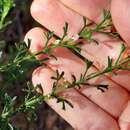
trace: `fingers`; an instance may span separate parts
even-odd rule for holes
[[[119,123],[121,130],[129,130],[130,128],[130,115],[129,117],[130,113],[130,101],[129,101],[126,107],[122,113],[119,119]]]
[[[78,93],[76,90],[72,89],[68,90],[70,91],[65,91],[63,94],[66,98],[68,100],[73,104],[74,108],[69,107],[71,106],[66,106],[66,110],[64,111],[60,103],[56,103],[56,101],[55,99],[51,99],[46,102],[58,113],[70,124],[73,125],[71,126],[77,130],[85,130],[89,129],[98,130],[96,129],[105,130],[106,128],[106,127],[110,129],[108,130],[119,130],[119,129],[114,119],[113,119],[107,114],[103,111],[97,106],[91,102],[86,98]],[[32,80],[34,84],[34,85],[39,84],[41,84],[43,88],[44,94],[50,93],[52,89],[53,82],[55,82],[50,78],[56,74],[49,68],[45,68],[39,67],[41,68],[36,69],[34,73],[33,74]],[[98,118],[98,122],[97,120]]]
[[[71,68],[70,67],[70,64],[74,66],[72,66],[71,67],[73,67],[73,71],[72,69],[71,74],[75,74],[77,77],[78,79],[80,76],[79,72],[82,73],[85,71],[85,67],[81,67],[85,65],[84,64],[79,58],[75,57],[76,56],[71,54],[69,50],[61,48],[56,48],[58,49],[55,49],[53,53],[54,53],[54,54],[57,58],[58,63],[57,61],[56,63],[56,60],[52,58],[48,63],[49,66],[54,68],[56,71],[57,67],[65,68],[64,69],[66,68],[66,73],[65,78],[70,81],[72,80],[72,77],[69,72]],[[43,31],[43,29],[39,28],[34,28],[32,29],[27,33],[25,37],[25,41],[27,41],[27,39],[31,39],[31,43],[30,50],[32,53],[35,53],[43,49],[46,41],[46,37],[44,35],[45,30]],[[56,38],[52,38],[52,40],[50,42],[54,43],[55,39]],[[59,66],[59,62],[61,63]],[[72,56],[72,60],[71,58]],[[66,61],[65,59],[66,57]],[[65,64],[64,62],[65,60]]]
[[[58,33],[56,34],[61,36],[62,28],[64,26],[64,22],[67,21],[69,22],[70,28],[69,34],[76,34],[80,29],[82,26],[82,17],[77,13],[68,8],[63,6],[58,0],[50,2],[52,1],[50,0],[43,1],[41,0],[36,0],[32,5],[32,9],[31,7],[32,12],[32,16],[33,15],[35,19],[39,19],[39,22],[43,25],[44,25],[48,28],[53,30]],[[93,59],[95,62],[97,68],[98,66],[98,69],[103,69],[103,67],[107,65],[107,61],[108,57],[109,56],[114,59],[118,59],[117,58],[119,55],[121,49],[121,45],[122,41],[118,41],[107,36],[105,35],[97,34],[93,37],[96,37],[94,38],[100,42],[98,43],[104,43],[97,46],[94,44],[87,44],[87,43],[82,47],[84,51],[82,51],[82,55],[83,55],[91,60]],[[118,75],[116,76],[110,76],[112,80],[129,90],[130,90],[130,85],[129,87],[130,81],[130,74],[128,71],[124,71],[122,72],[118,72]],[[81,0],[80,3],[86,5],[86,1]],[[53,15],[54,10],[57,10],[57,12],[59,14]],[[73,0],[70,0],[65,3],[73,3]],[[92,3],[89,1],[87,4],[90,2],[91,4],[94,4],[92,1]],[[96,54],[95,56],[95,52],[99,52]],[[107,2],[107,3],[110,2],[109,0]],[[73,5],[77,5],[79,4],[75,4]],[[98,4],[94,5],[97,6]],[[50,21],[51,19],[51,22],[47,22]],[[78,0],[77,1],[74,2],[78,2]],[[57,24],[58,22],[58,26]],[[88,55],[87,53],[88,51]]]
[[[53,28],[57,34],[60,34],[62,32],[62,28],[64,24],[65,21],[69,21],[69,22],[71,26],[70,28],[74,31],[70,31],[71,34],[77,33],[78,32],[73,30],[79,30],[81,27],[81,22],[78,22],[83,18],[76,13],[65,7],[58,2],[60,1],[51,2],[51,4],[49,4],[49,0],[42,1],[41,4],[39,1],[41,0],[35,2],[37,2],[32,5],[32,15],[37,14],[35,15],[37,19],[41,20],[41,23],[46,26],[47,25],[43,23],[46,22],[50,24],[48,25],[52,27],[48,29],[50,29]],[[108,56],[109,56],[114,59],[118,59],[117,58],[119,55],[121,47],[121,43],[123,42],[115,40],[107,36],[98,34],[99,35],[94,36],[96,40],[97,38],[100,43],[104,42],[98,46],[92,44],[88,44],[86,43],[82,48],[86,51],[82,51],[82,55],[83,55],[88,58],[93,59],[94,59],[95,63],[97,63],[96,66],[98,69],[102,69],[103,67],[101,66],[106,66],[107,64],[107,60]],[[129,87],[130,82],[129,77],[130,77],[130,73],[128,71],[124,71],[122,72],[118,72],[118,75],[116,76],[110,76],[112,80],[113,80],[122,86],[130,90],[130,85]],[[60,14],[58,14],[53,18],[53,22],[47,22],[52,18],[52,14],[54,14],[50,11],[55,9],[53,8],[56,8],[60,10],[58,11],[55,12],[60,12]],[[46,11],[49,7],[49,11],[47,12],[51,15],[46,14],[44,7],[45,8],[47,8]],[[42,11],[37,12],[39,8],[37,7],[35,7],[39,5],[40,6]],[[60,22],[62,22],[62,24],[59,23],[59,20],[60,19],[56,17],[59,16],[58,17],[60,16],[61,19]],[[68,14],[64,15],[64,11],[65,11]],[[44,18],[45,16],[49,19],[46,21],[46,18]],[[40,17],[39,13],[42,12]],[[81,4],[84,3],[84,1],[82,1]],[[57,8],[59,7],[59,4],[62,9],[61,8]],[[77,23],[77,26],[75,26],[75,23]],[[60,24],[58,26],[57,23],[58,23]],[[37,9],[37,11],[34,10]],[[53,6],[50,5],[52,4]],[[62,17],[63,15],[63,18],[61,18]],[[103,51],[98,51],[101,50]],[[70,2],[72,2],[71,0]],[[43,13],[44,11],[45,13]],[[71,18],[73,17],[73,19]],[[88,54],[87,52],[88,50]],[[96,55],[95,53],[96,51]],[[43,5],[45,6],[42,6]],[[73,13],[73,16],[72,15]]]
[[[93,35],[93,38],[99,42],[99,44],[98,45],[93,42],[89,43],[86,40],[82,45],[82,49],[81,54],[85,57],[86,57],[91,60],[94,61],[95,66],[99,69],[102,70],[106,67],[108,66],[108,56],[113,59],[113,63],[117,60],[121,51],[121,47],[122,41],[118,40],[115,39],[106,35],[99,33],[97,33]],[[128,71],[123,71],[125,70],[116,72],[118,74],[116,75],[109,75],[110,78],[120,85],[124,87],[130,91],[130,72]],[[129,47],[123,55],[125,56],[129,56],[127,55],[130,54],[130,50]]]
[[[102,18],[102,13],[104,9],[109,9],[110,4],[111,0],[93,0],[95,1],[89,0],[60,0],[63,4],[69,8],[74,10],[76,12],[83,16],[85,16],[90,19],[94,21],[99,22]]]
[[[106,111],[113,115],[113,116],[118,117],[120,113],[124,108],[124,104],[126,104],[128,100],[128,93],[121,87],[120,87],[114,83],[113,83],[108,79],[102,76],[99,78],[95,78],[94,81],[90,81],[90,83],[97,84],[107,84],[109,85],[109,89],[104,94],[100,91],[93,87],[85,86],[84,89],[81,89],[81,92],[95,103],[105,110]],[[79,80],[81,74],[84,74],[86,66],[85,63],[81,61],[78,57],[73,54],[68,50],[64,48],[58,48],[54,51],[53,56],[54,54],[57,58],[57,60],[54,59],[49,61],[48,64],[54,71],[59,70],[60,72],[64,71],[65,73],[65,77],[68,81],[72,82],[72,75],[75,75],[77,80]],[[91,68],[89,73],[96,71],[94,68]],[[119,107],[114,107],[113,109],[114,104]]]
[[[112,18],[115,26],[117,30],[121,35],[124,40],[125,40],[129,47],[130,45],[130,1],[128,0],[112,0],[111,8]]]
[[[89,86],[87,86],[83,89],[81,91],[83,94],[97,104],[106,111],[110,113],[112,115],[116,117],[118,117],[120,113],[124,108],[124,104],[126,104],[128,100],[128,93],[122,88],[113,83],[108,79],[104,77],[100,78],[97,78],[92,81],[91,82],[91,83],[106,84],[110,85],[110,86],[109,90],[104,93],[104,94],[95,88],[86,88]],[[65,76],[65,79],[71,82],[72,82],[72,75],[75,75],[77,79],[77,80],[81,77],[79,76],[85,72],[85,70],[86,66],[84,62],[77,57],[77,56],[73,54],[68,50],[64,48],[58,48],[53,51],[53,56],[54,54],[57,58],[57,60],[53,59],[49,60],[49,62],[47,63],[49,67],[51,67],[54,71],[58,69],[60,73],[61,72],[64,71],[65,73],[64,78]],[[28,34],[28,36],[35,37],[35,34],[30,31]],[[33,43],[35,47],[39,43],[33,42],[33,40],[32,38],[32,45]],[[91,69],[89,73],[96,71],[94,68],[92,69]],[[41,35],[41,34],[40,30],[39,33],[37,30],[37,34]],[[115,103],[117,107],[113,107]],[[43,46],[43,39],[41,42]],[[40,40],[41,39],[37,40],[40,41]],[[29,34],[30,32],[30,36]],[[33,30],[34,32],[34,29]]]
[[[37,21],[48,29],[55,32],[58,36],[62,36],[63,29],[62,29],[66,21],[69,25],[69,34],[67,35],[71,36],[78,33],[83,25],[83,20],[82,16],[81,16],[75,12],[69,9],[62,4],[57,0],[35,0],[32,4],[31,9],[31,13],[35,20]]]

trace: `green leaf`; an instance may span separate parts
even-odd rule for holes
[[[97,89],[98,89],[102,92],[105,92],[105,88],[107,90],[109,85],[108,85],[98,84],[100,85],[96,85]]]
[[[86,58],[85,62],[87,66],[87,70],[88,69],[93,65],[93,62],[87,59]]]
[[[87,19],[84,15],[83,17],[84,27],[87,25]]]
[[[65,35],[67,33],[68,29],[68,24],[69,23],[65,22],[65,26],[63,27],[64,33]]]
[[[111,19],[111,14],[109,10],[104,10],[103,12],[103,16],[105,20],[110,19]]]
[[[1,10],[0,15],[0,30],[7,26],[10,22],[11,21],[6,21],[6,18],[9,13],[9,12],[15,5],[13,0],[0,0],[0,6]]]
[[[72,103],[62,97],[57,97],[56,100],[57,98],[57,103],[62,103],[62,109],[65,110],[66,110],[66,104],[69,105],[72,109],[73,107]]]
[[[119,55],[115,63],[116,66],[120,61],[124,52],[126,49],[126,48],[125,44],[121,44],[121,50]]]
[[[112,57],[111,59],[108,55],[108,68],[111,68],[112,66]]]
[[[46,49],[48,46],[49,42],[52,38],[54,35],[54,31],[50,31],[46,33],[44,33],[47,39],[45,45],[44,45]]]
[[[89,40],[93,39],[92,38],[92,30],[88,28],[85,28],[80,34],[79,36],[82,38]]]
[[[121,53],[123,53],[126,49],[126,47],[124,43],[122,43],[121,48]]]

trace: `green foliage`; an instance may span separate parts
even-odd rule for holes
[[[0,128],[1,130],[5,130],[10,129],[8,130],[13,130],[13,127],[10,123],[10,118],[12,115],[14,111],[13,109],[14,109],[13,105],[14,105],[16,98],[16,97],[11,98],[7,93],[0,92],[2,93],[0,93],[1,95],[1,99],[0,97],[1,102],[3,105],[3,109],[0,116]]]
[[[130,62],[130,57],[123,58],[122,54],[123,55],[126,49],[125,45],[122,44],[120,53],[115,63],[114,64],[109,56],[108,59],[108,66],[104,70],[96,72],[89,74],[87,73],[90,68],[93,67],[93,62],[84,57],[80,54],[81,49],[79,45],[76,41],[71,38],[66,39],[69,27],[68,23],[65,23],[65,26],[63,28],[63,36],[59,39],[57,43],[56,42],[50,45],[48,44],[54,35],[54,32],[50,32],[45,35],[47,39],[44,49],[36,53],[32,54],[27,50],[30,48],[30,40],[28,40],[28,43],[23,42],[16,45],[13,49],[14,50],[9,52],[10,57],[6,60],[4,60],[3,55],[3,51],[0,52],[0,73],[4,79],[1,81],[0,96],[0,101],[2,108],[0,116],[0,130],[12,130],[16,129],[11,124],[11,118],[18,113],[22,113],[22,112],[26,113],[28,121],[36,120],[36,114],[35,112],[38,106],[44,101],[51,99],[56,99],[56,102],[61,104],[63,110],[66,110],[66,104],[73,109],[73,104],[64,97],[60,95],[64,90],[72,88],[79,89],[84,86],[89,87],[95,87],[101,91],[101,92],[105,92],[109,88],[109,84],[89,84],[89,80],[105,74],[110,73],[116,70],[126,70],[130,71],[130,66],[126,67],[123,65]],[[42,89],[42,87],[40,84],[34,87],[31,82],[26,82],[26,88],[23,89],[24,95],[21,102],[17,105],[17,98],[19,97],[14,96],[10,96],[7,90],[11,83],[21,79],[24,83],[26,79],[26,75],[30,70],[30,68],[34,69],[39,66],[44,65],[46,66],[46,62],[51,58],[58,59],[52,54],[53,50],[58,47],[66,48],[70,50],[76,55],[83,60],[86,65],[86,69],[84,73],[77,80],[75,75],[72,75],[73,82],[65,81],[64,76],[65,72],[59,73],[58,69],[52,79],[54,81],[53,85],[53,89],[51,93],[46,95]],[[84,21],[84,25],[79,34],[80,38],[83,38],[88,40],[98,42],[92,38],[94,32],[99,32],[114,36],[116,35],[111,33],[106,33],[105,31],[108,27],[112,26],[110,22],[111,21],[110,12],[104,12],[104,17],[102,22],[97,25],[96,23],[94,28],[88,28],[87,21],[85,17],[83,19]],[[6,18],[11,8],[15,6],[12,0],[1,0],[0,3],[1,8],[0,19],[0,29],[3,29],[9,23]],[[42,55],[46,54],[47,56],[46,58],[39,60],[36,59],[36,56]],[[36,92],[37,88],[41,90],[41,94]]]
[[[10,21],[6,21],[6,18],[9,13],[9,12],[15,5],[13,1],[14,0],[0,0],[0,30],[4,28],[10,23],[12,22]]]
[[[84,25],[79,34],[80,38],[87,39],[85,40],[92,41],[98,44],[98,43],[93,37],[93,33],[98,32],[109,35],[110,36],[112,36],[116,38],[119,38],[119,34],[116,32],[107,31],[111,29],[110,28],[114,25],[112,25],[112,21],[110,11],[104,10],[103,15],[103,20],[98,24],[97,24],[92,21],[90,21],[92,22],[87,24],[87,21],[85,17],[83,17],[83,19]],[[94,27],[91,27],[91,25],[94,25]]]

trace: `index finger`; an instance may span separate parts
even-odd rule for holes
[[[104,9],[109,10],[110,6],[110,4],[111,0],[60,0],[63,4],[71,9],[73,9],[73,10],[81,15],[85,16],[93,21],[98,22],[102,19],[102,13]]]

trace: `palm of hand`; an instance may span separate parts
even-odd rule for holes
[[[130,96],[128,91],[130,90],[130,72],[125,71],[123,72],[118,72],[118,76],[102,76],[95,79],[89,82],[110,84],[110,88],[105,93],[101,93],[100,91],[95,88],[90,88],[84,87],[78,91],[74,89],[67,90],[63,93],[66,98],[71,101],[75,108],[66,107],[66,111],[62,110],[60,104],[57,104],[55,100],[49,100],[47,103],[58,113],[76,129],[81,130],[130,130],[130,116],[129,118],[130,109],[129,98]],[[33,17],[41,24],[50,30],[54,30],[57,36],[62,36],[62,28],[67,20],[70,26],[69,31],[69,36],[75,35],[81,29],[82,25],[82,15],[83,15],[97,22],[101,20],[100,16],[103,9],[108,9],[112,6],[112,14],[114,23],[118,31],[121,35],[129,44],[130,40],[128,36],[130,34],[130,30],[126,29],[130,26],[127,22],[123,22],[122,17],[127,19],[130,14],[119,16],[117,14],[121,8],[123,13],[124,13],[122,8],[126,8],[127,3],[130,4],[128,0],[123,1],[121,0],[113,0],[110,5],[110,0],[95,0],[94,2],[90,0],[35,0],[31,7],[31,12]],[[53,81],[50,77],[52,77],[57,69],[61,72],[64,71],[65,73],[64,78],[69,81],[73,80],[71,76],[73,73],[76,77],[78,79],[81,74],[85,72],[85,64],[75,55],[70,51],[64,48],[56,48],[53,53],[57,58],[57,62],[53,59],[49,60],[47,68],[40,67],[34,71],[32,78],[34,85],[41,84],[45,93],[49,93],[52,87]],[[94,63],[98,69],[102,69],[106,66],[107,62],[107,57],[110,56],[115,60],[119,54],[122,41],[116,40],[111,37],[98,33],[93,36],[99,41],[100,45],[95,45],[94,43],[88,44],[86,42],[82,44],[82,49],[81,54],[85,57],[94,61]],[[41,28],[34,28],[28,32],[25,38],[26,39],[28,38],[32,40],[31,45],[31,52],[36,52],[44,48],[46,38],[43,36],[43,32],[46,31]],[[93,67],[89,72],[97,71]],[[121,7],[114,6],[118,3]],[[52,43],[55,39],[55,36],[52,40]],[[127,8],[128,12],[130,12],[130,9]],[[123,23],[123,27],[119,26]]]

